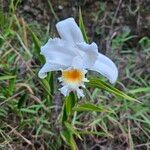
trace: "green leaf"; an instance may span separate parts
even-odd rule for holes
[[[88,103],[84,103],[86,104],[81,104],[77,106],[76,106],[72,109],[75,111],[90,111],[103,112],[114,112],[110,110],[109,110],[106,108],[102,106],[96,106],[92,104]]]
[[[18,109],[20,109],[23,105],[25,101],[27,98],[27,94],[25,92],[20,98],[18,102]]]
[[[66,120],[67,122],[67,115],[65,102],[63,108],[62,114],[63,112],[62,117],[62,122],[63,124]]]
[[[79,8],[79,26],[83,35],[85,42],[87,42],[88,44],[88,39],[85,28],[82,15],[81,8]]]
[[[72,92],[68,95],[70,96],[65,97],[64,108],[63,109],[63,113],[62,122],[66,121],[68,118],[72,113],[72,109],[75,105],[76,101],[76,97],[74,93]]]
[[[41,63],[42,65],[45,61],[44,58],[40,53],[41,42],[40,41],[38,38],[30,28],[28,29],[30,30],[33,41],[34,45],[34,51],[35,55],[37,58],[37,60],[38,58]]]
[[[32,109],[24,108],[19,109],[21,110],[21,112],[32,114],[37,114],[37,111]]]
[[[72,111],[72,109],[75,105],[76,99],[75,95],[72,91],[67,98],[66,96],[65,102],[67,115],[70,115]]]
[[[5,75],[7,76],[0,76],[0,81],[3,80],[7,80],[12,79],[17,77],[15,76],[11,76]]]
[[[72,134],[74,134],[79,138],[82,140],[81,136],[79,134],[76,130],[72,125],[73,124],[71,124],[67,122],[65,122],[65,125],[70,132],[72,132]]]
[[[80,134],[87,135],[95,135],[105,137],[109,137],[113,138],[113,135],[109,133],[107,133],[100,131],[102,132],[98,132],[94,131],[96,132],[92,131],[79,131]]]
[[[15,87],[16,78],[14,78],[10,80],[9,81],[8,91],[9,95],[12,95],[14,91]]]
[[[91,81],[86,84],[90,87],[92,87],[102,89],[103,89],[115,95],[123,98],[127,100],[133,101],[141,103],[140,101],[136,100],[136,99],[131,97],[127,95],[123,92],[114,87],[109,84],[106,83],[99,78],[97,77],[91,77],[90,80]]]
[[[146,87],[144,88],[140,88],[134,89],[129,91],[129,93],[135,94],[136,93],[142,93],[140,92],[150,93],[150,87]]]
[[[77,146],[74,140],[73,136],[70,132],[70,131],[67,130],[67,129],[62,131],[61,130],[60,134],[63,140],[70,146],[71,150],[77,150]]]
[[[6,117],[8,112],[2,108],[0,108],[0,117]]]
[[[49,91],[51,91],[49,83],[46,79],[42,79],[41,82],[44,89],[46,90],[47,94],[51,95],[51,92]]]
[[[51,12],[56,20],[57,21],[59,21],[59,19],[53,8],[51,0],[48,0],[48,5],[50,8]]]

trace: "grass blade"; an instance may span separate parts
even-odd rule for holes
[[[15,76],[9,76],[5,75],[7,76],[0,76],[0,81],[3,80],[9,80],[17,77]]]
[[[110,110],[107,110],[105,107],[101,106],[96,106],[92,104],[88,103],[84,103],[86,104],[81,104],[77,106],[76,106],[72,109],[75,111],[90,111],[103,112],[110,112]],[[112,111],[111,110],[111,112],[112,112]]]
[[[82,15],[81,8],[79,8],[79,26],[83,35],[85,42],[87,42],[88,44],[88,39],[85,28]]]
[[[134,102],[142,103],[140,101],[136,100],[136,99],[131,97],[127,95],[123,92],[114,87],[109,84],[106,83],[99,78],[93,77],[91,77],[90,80],[90,82],[86,84],[90,87],[92,87],[106,90],[107,91],[114,94],[115,95],[131,101],[136,101]]]

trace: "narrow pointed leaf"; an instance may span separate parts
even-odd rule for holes
[[[68,97],[66,97],[65,101],[66,107],[66,111],[68,115],[72,112],[72,108],[74,107],[76,100],[75,96],[73,92],[71,92]]]
[[[78,132],[77,131],[72,125],[72,124],[67,123],[69,122],[65,122],[65,125],[70,132],[72,132],[72,134],[75,134],[78,138],[82,139]]]
[[[131,101],[133,101],[141,103],[140,101],[136,100],[136,99],[131,97],[127,95],[123,92],[114,87],[109,84],[106,83],[99,78],[97,78],[91,77],[90,80],[91,81],[86,84],[90,87],[92,87],[102,89],[103,89],[115,95]]]
[[[102,106],[98,106],[88,103],[84,103],[86,104],[81,104],[77,106],[76,106],[72,109],[75,111],[90,111],[103,112],[114,112],[110,110],[109,110],[106,108]]]
[[[69,130],[68,132],[67,128],[66,130],[61,131],[60,134],[63,140],[70,146],[71,150],[77,150],[77,146],[74,140],[72,133],[71,134]]]
[[[37,36],[35,34],[31,29],[29,29],[31,33],[32,38],[34,45],[35,56],[37,57],[37,60],[38,58],[42,65],[45,61],[44,58],[41,54],[40,56],[40,51],[41,43]]]
[[[0,76],[0,81],[3,80],[9,80],[17,77],[15,76],[11,76],[5,75],[7,76]]]
[[[85,42],[89,43],[88,42],[88,39],[85,28],[82,15],[81,9],[79,7],[79,26],[83,35]]]
[[[72,108],[75,106],[76,100],[75,94],[72,92],[68,95],[70,96],[65,97],[65,101],[64,105],[63,112],[62,122],[66,121],[71,114],[72,112]]]

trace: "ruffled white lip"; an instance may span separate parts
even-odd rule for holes
[[[47,72],[54,71],[64,70],[68,68],[75,68],[81,70],[90,70],[95,71],[101,74],[107,78],[111,83],[115,83],[117,79],[118,75],[118,70],[116,66],[109,58],[102,54],[98,52],[98,48],[96,44],[94,42],[90,44],[85,43],[83,37],[82,33],[80,29],[73,18],[69,18],[64,20],[57,23],[56,26],[58,32],[61,38],[59,38],[49,39],[49,40],[45,45],[41,47],[41,54],[45,56],[46,62],[37,75],[41,78],[45,78],[47,74]],[[68,86],[63,86],[62,90],[61,91],[64,95],[69,94],[70,90]],[[80,91],[78,92],[81,97],[82,93],[82,92],[77,89],[76,91]]]

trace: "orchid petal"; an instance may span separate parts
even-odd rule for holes
[[[75,18],[70,18],[66,19],[57,23],[56,26],[57,30],[59,34],[62,39],[73,43],[79,42],[83,42],[84,41],[82,33],[80,29],[76,23],[74,19]]]
[[[76,89],[77,95],[78,96],[76,97],[81,98],[85,96],[83,93],[83,90],[78,88]]]
[[[66,66],[70,66],[70,65],[72,62],[73,58],[77,55],[76,50],[74,50],[75,48],[67,42],[61,39],[57,38],[53,39],[49,39],[49,40],[45,45],[41,47],[41,54],[45,56],[46,60],[46,62],[50,63],[54,63]]]
[[[59,89],[61,93],[65,96],[67,96],[69,94],[70,90],[67,85],[64,85],[63,87]]]
[[[85,68],[84,65],[84,61],[83,60],[80,56],[76,56],[73,60],[71,65],[72,67],[77,69],[81,69]]]
[[[90,68],[88,69],[91,70],[98,72],[107,78],[108,78],[111,83],[115,83],[117,79],[118,75],[118,70],[116,66],[109,58],[104,55],[99,53],[98,58],[95,63],[94,66],[93,66]]]
[[[96,43],[93,42],[92,44],[88,44],[84,42],[80,43],[77,43],[78,50],[79,48],[80,50],[80,51],[84,52],[83,61],[84,59],[84,65],[87,67],[85,68],[89,68],[94,65],[96,60],[97,60],[98,56],[98,48],[96,44]]]
[[[47,72],[54,71],[58,71],[64,69],[66,69],[66,67],[62,65],[58,64],[53,64],[55,63],[51,64],[53,63],[45,63],[44,65],[40,70],[38,74],[39,77],[43,79],[44,78],[47,76]]]

